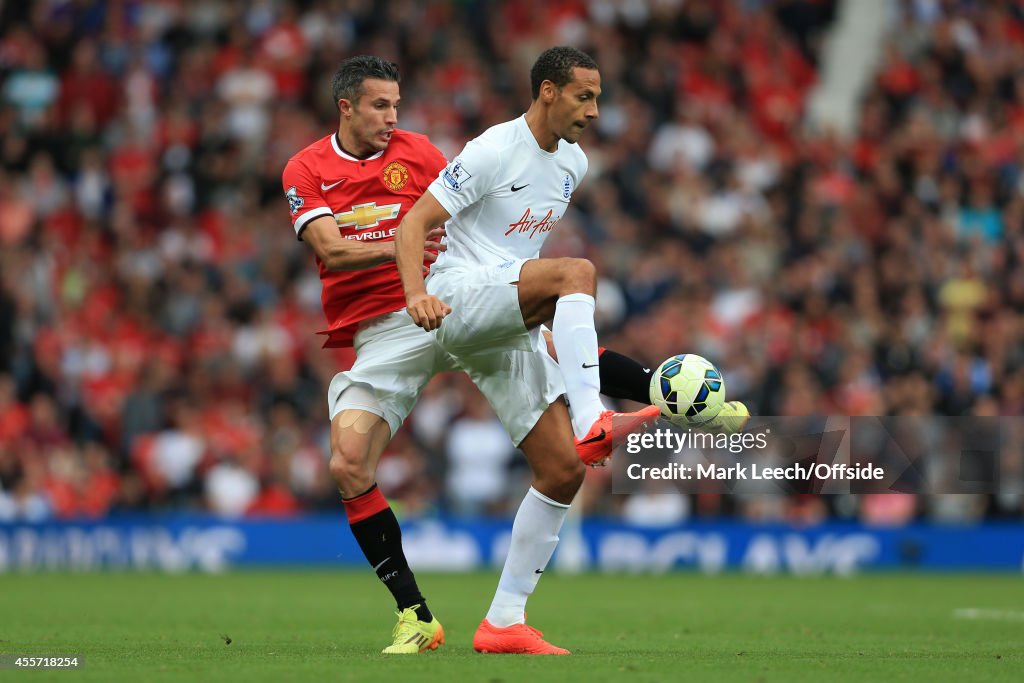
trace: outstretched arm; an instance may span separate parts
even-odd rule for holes
[[[423,279],[421,264],[422,247],[430,226],[442,225],[451,216],[429,191],[424,193],[411,209],[406,214],[398,228],[395,240],[397,266],[405,294],[408,312],[415,323],[429,331],[439,327],[442,319],[452,310],[436,297],[427,294]]]

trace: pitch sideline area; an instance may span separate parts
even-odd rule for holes
[[[293,571],[232,572],[220,575],[96,574],[0,574],[1,613],[0,654],[85,656],[80,671],[38,671],[28,676],[37,681],[255,681],[314,680],[352,681],[493,680],[563,681],[567,680],[862,681],[1024,681],[1024,620],[964,618],[964,614],[1024,613],[1024,581],[1017,575],[886,574],[849,578],[703,576],[698,574],[545,576],[529,606],[529,619],[554,643],[573,650],[573,657],[480,656],[471,651],[472,634],[486,609],[497,579],[496,574],[422,575],[420,583],[446,630],[448,644],[435,654],[397,658],[380,656],[394,622],[387,594],[370,572]],[[0,670],[0,680],[28,680],[22,673]]]

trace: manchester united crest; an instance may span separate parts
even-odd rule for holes
[[[409,179],[409,172],[407,167],[398,161],[395,161],[388,164],[383,171],[383,183],[390,191],[397,192],[402,190],[406,185]]]

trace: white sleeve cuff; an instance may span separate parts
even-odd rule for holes
[[[301,240],[301,232],[310,221],[321,216],[333,216],[333,212],[327,207],[319,207],[310,210],[300,215],[294,222],[294,227],[297,238]]]

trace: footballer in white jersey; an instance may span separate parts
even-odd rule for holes
[[[446,166],[427,189],[452,217],[447,223],[447,251],[440,254],[432,272],[483,265],[498,265],[507,261],[537,258],[544,241],[564,214],[574,191],[586,173],[588,165],[586,156],[578,145],[559,138],[555,152],[547,152],[538,145],[524,115],[514,120],[494,126],[467,144],[462,153]]]
[[[498,413],[510,435],[525,455],[533,474],[533,483],[516,515],[508,554],[492,604],[474,636],[474,650],[493,653],[568,654],[566,650],[550,644],[525,623],[525,605],[554,551],[564,516],[584,479],[581,465],[598,463],[610,455],[614,436],[632,432],[660,412],[656,406],[633,414],[615,414],[601,404],[597,339],[593,320],[596,279],[593,265],[582,259],[538,259],[543,240],[558,223],[587,168],[586,158],[575,142],[598,114],[600,75],[593,59],[575,48],[557,47],[544,51],[530,71],[533,102],[524,117],[493,127],[471,142],[442,172],[404,218],[396,234],[396,256],[410,317],[417,325],[435,333],[438,342],[471,377]],[[440,222],[447,222],[447,250],[426,283],[413,259],[413,244]],[[555,365],[537,328],[553,316],[552,337],[560,362]],[[557,399],[564,393],[572,406],[571,422],[565,403]]]

